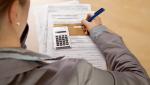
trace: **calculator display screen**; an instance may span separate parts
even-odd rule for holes
[[[66,33],[66,31],[57,31],[59,32],[55,32],[58,33]]]

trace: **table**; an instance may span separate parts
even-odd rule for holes
[[[110,29],[115,32],[122,36],[127,46],[130,50],[138,59],[140,61],[147,71],[150,76],[150,73],[150,34],[150,23],[149,25],[150,19],[150,1],[148,0],[117,0],[113,1],[109,0],[81,0],[81,3],[87,3],[92,5],[93,10],[97,10],[98,8],[103,7],[106,9],[106,12],[102,15],[101,16],[104,26],[105,25]],[[37,42],[36,38],[33,42],[29,41],[29,48],[30,46],[36,50],[37,49],[37,45],[35,44]],[[29,40],[34,39],[31,37],[34,37],[34,32],[33,34],[34,29],[31,29],[29,35],[30,36]],[[41,4],[40,1],[42,0],[32,0],[38,3],[36,4]],[[81,30],[79,31],[74,31],[75,33],[80,32],[81,32]],[[44,0],[46,1],[43,0],[42,4],[43,3],[48,1]],[[35,43],[34,44],[31,45],[31,43]],[[47,0],[49,1],[51,0]],[[32,26],[31,28],[33,28]]]

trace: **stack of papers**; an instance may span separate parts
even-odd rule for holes
[[[69,37],[71,38],[71,44],[72,48],[70,49],[66,49],[54,50],[53,46],[52,48],[53,45],[50,40],[51,40],[49,37],[48,45],[49,43],[48,47],[50,47],[46,50],[48,50],[48,55],[50,55],[55,58],[61,56],[65,56],[65,60],[67,58],[73,58],[84,59],[86,60],[94,66],[103,70],[106,70],[107,69],[105,60],[101,52],[93,42],[89,36],[73,36]]]
[[[72,4],[62,4],[57,5],[51,4],[49,5],[39,6],[33,9],[37,19],[37,34],[41,34],[36,36],[38,36],[39,48],[39,52],[45,54],[46,54],[54,58],[61,56],[65,56],[65,60],[67,58],[73,58],[84,59],[86,60],[94,66],[101,69],[106,70],[107,68],[105,60],[101,52],[100,51],[90,38],[89,36],[71,36],[71,40],[72,48],[70,49],[55,50],[53,44],[52,28],[55,26],[62,26],[70,24],[81,25],[81,20],[82,20],[86,17],[87,13],[91,12],[91,6],[88,4],[74,4],[70,3]]]

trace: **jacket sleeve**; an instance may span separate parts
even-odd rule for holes
[[[125,45],[121,37],[114,33],[109,32],[107,28],[105,26],[101,25],[94,28],[90,31],[90,35],[92,39],[96,44],[105,57],[108,69],[108,70],[113,76],[115,81],[115,85],[150,85],[148,82],[149,82],[149,78],[146,72],[139,62],[135,57],[128,49]]]

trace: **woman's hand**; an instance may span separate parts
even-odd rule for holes
[[[87,20],[82,20],[82,24],[86,27],[84,29],[88,31],[89,31],[95,27],[101,25],[102,25],[101,18],[100,17],[96,17],[92,22],[88,22]],[[89,14],[88,15],[87,19],[92,16]]]

